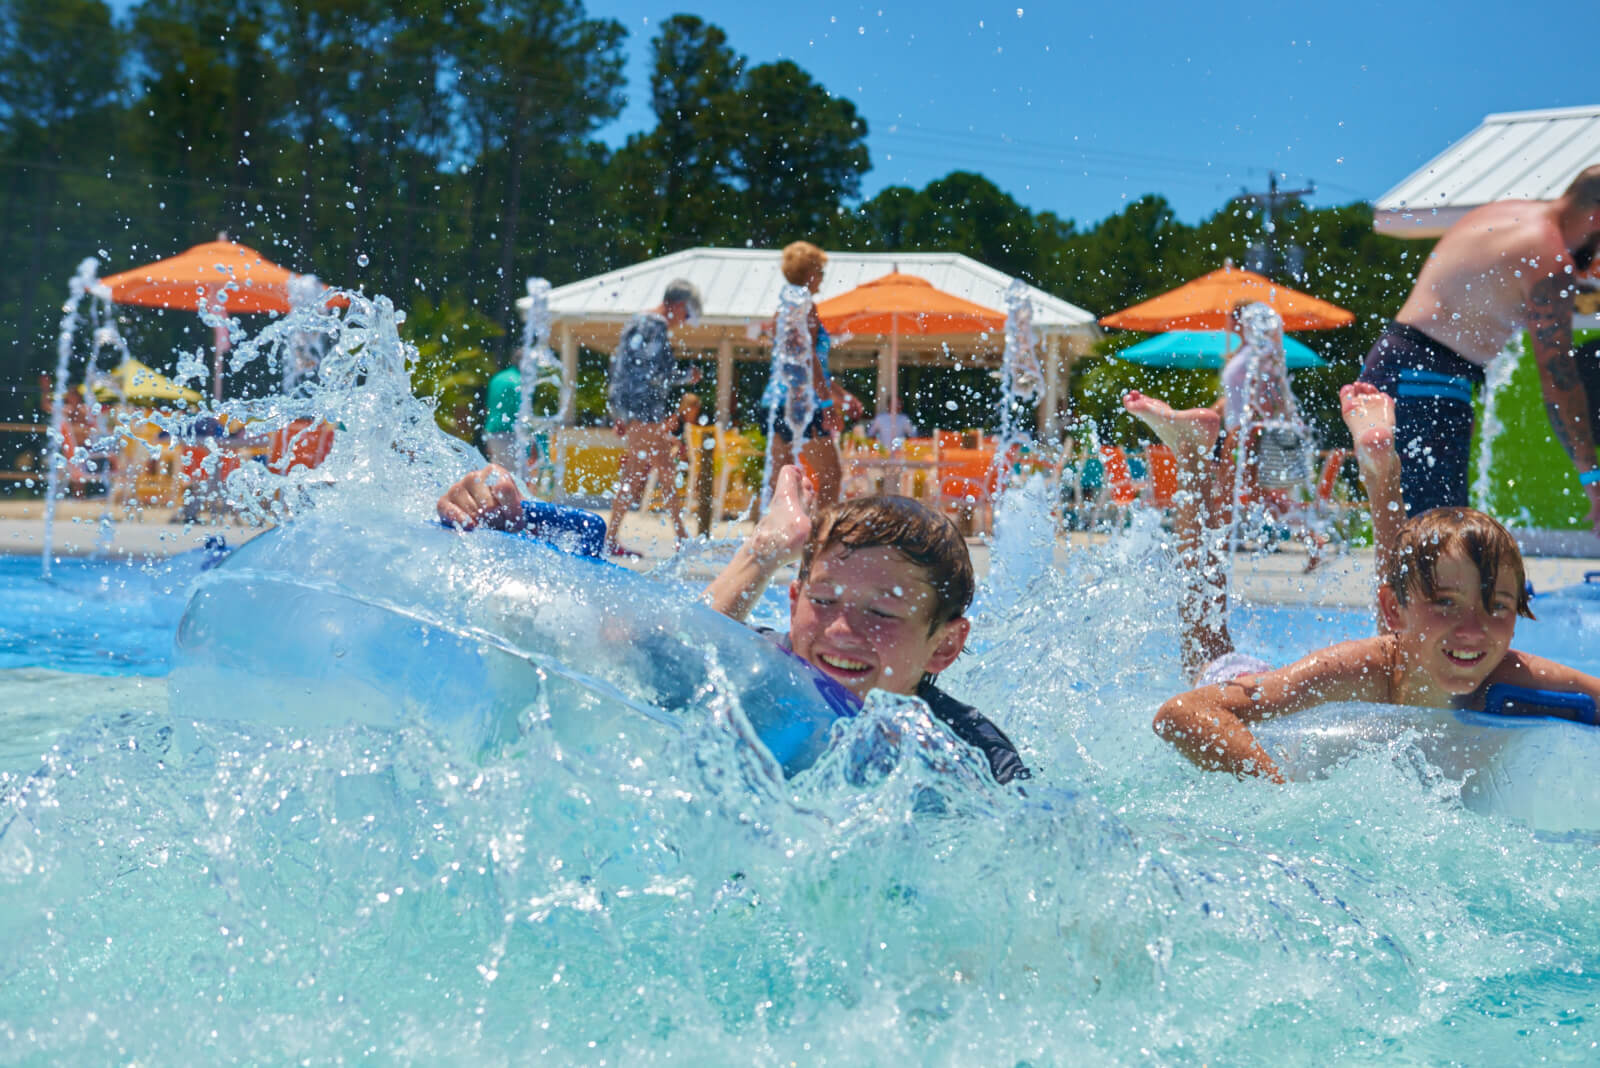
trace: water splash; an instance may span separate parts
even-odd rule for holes
[[[1014,279],[1007,288],[1004,298],[1007,316],[1004,334],[1005,340],[1000,374],[1001,392],[999,400],[1000,430],[995,452],[991,479],[997,486],[997,497],[1003,497],[1010,482],[1012,454],[1026,452],[1032,442],[1032,436],[1018,419],[1026,414],[1027,406],[1037,399],[1043,387],[1043,376],[1037,356],[1037,339],[1033,329],[1033,308],[1029,286],[1020,279]]]
[[[1511,336],[1500,354],[1488,364],[1485,370],[1485,382],[1482,392],[1482,413],[1479,422],[1477,464],[1471,490],[1472,505],[1477,510],[1492,514],[1493,475],[1492,471],[1494,445],[1504,428],[1498,412],[1500,394],[1513,378],[1524,351],[1521,332]]]
[[[315,332],[302,330],[292,333],[288,351],[283,359],[281,393],[291,395],[314,386],[325,350],[324,336]],[[316,275],[293,275],[288,284],[288,296],[291,312],[303,308],[314,309],[322,299],[326,288]]]
[[[550,475],[554,488],[564,485],[564,470],[552,466],[549,455],[550,431],[572,418],[574,391],[550,345],[552,319],[549,304],[551,284],[543,278],[532,278],[527,281],[528,305],[523,327],[522,344],[519,357],[520,382],[518,415],[515,428],[517,457],[530,457],[534,445],[539,443],[539,471]],[[540,387],[547,384],[555,388],[558,398],[556,411],[548,415],[536,416],[533,411],[533,397]]]
[[[78,332],[84,322],[79,310],[85,298],[90,298],[90,344],[85,358],[84,401],[92,430],[89,439],[74,444],[74,456],[90,475],[103,466],[107,482],[106,509],[98,526],[97,553],[109,546],[111,493],[109,461],[83,458],[108,454],[117,442],[108,439],[105,412],[93,387],[98,383],[100,353],[106,349],[119,354],[125,362],[130,354],[115,324],[109,293],[97,278],[98,259],[91,257],[82,260],[71,281],[57,337],[57,366],[52,388],[51,418],[47,442],[47,474],[41,554],[41,576],[48,580],[52,573],[55,517],[63,467],[68,462],[65,423],[69,375]]]
[[[1600,899],[1590,851],[1542,845],[1519,827],[1466,813],[1458,790],[1403,742],[1361,755],[1325,781],[1274,789],[1193,772],[1148,727],[1158,703],[1180,687],[1171,541],[1150,511],[1107,541],[1045,566],[1047,502],[1026,486],[1000,508],[993,569],[974,608],[975,643],[939,683],[993,715],[1038,775],[1023,790],[1005,789],[915,701],[877,695],[810,773],[784,781],[748,742],[740,707],[708,697],[701,718],[644,751],[638,721],[617,717],[604,745],[576,746],[570,724],[600,706],[548,679],[528,684],[514,742],[480,759],[424,727],[245,726],[198,718],[159,681],[0,677],[0,713],[58,708],[53,722],[4,720],[14,743],[0,748],[0,940],[9,966],[0,1060],[171,1061],[392,1059],[887,1062],[1297,1061],[1312,1047],[1338,1059],[1447,1060],[1469,1047],[1483,1060],[1584,1059],[1593,1034],[1579,1017]],[[408,395],[398,313],[385,300],[351,296],[350,308],[298,311],[234,352],[245,360],[280,360],[295,329],[315,331],[329,353],[308,395],[231,402],[226,409],[279,427],[314,418],[344,425],[322,469],[232,477],[229,494],[274,516],[313,506],[361,528],[427,512],[438,486],[478,458],[437,431],[427,405]],[[1264,629],[1289,652],[1300,636],[1275,625]],[[510,611],[538,592],[498,589]]]
[[[776,432],[780,418],[789,430],[791,442],[801,443],[817,409],[818,398],[815,394],[812,377],[815,356],[810,324],[812,300],[809,290],[801,285],[787,284],[782,287],[773,343],[771,376],[766,394],[768,412],[766,425],[768,441],[763,477],[762,506],[768,503],[773,482],[773,461]]]

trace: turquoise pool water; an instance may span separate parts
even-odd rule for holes
[[[1195,773],[1150,734],[1154,706],[1180,684],[1165,554],[1135,536],[1043,572],[1002,565],[980,591],[974,648],[943,682],[982,706],[1019,742],[1038,776],[1023,793],[998,787],[914,705],[875,700],[817,767],[784,784],[762,777],[715,715],[642,762],[626,744],[577,755],[556,728],[566,709],[532,703],[520,742],[491,760],[469,760],[424,728],[287,731],[230,724],[168,704],[165,653],[198,557],[143,570],[76,562],[42,586],[33,561],[0,558],[7,617],[0,633],[0,934],[7,1008],[0,1015],[0,1058],[9,1062],[439,1060],[492,1062],[1181,1063],[1590,1061],[1595,1057],[1600,888],[1592,845],[1540,841],[1523,826],[1465,810],[1459,788],[1402,745],[1361,757],[1325,781],[1276,788]],[[1367,629],[1364,612],[1239,607],[1240,645],[1281,657]],[[1518,645],[1597,664],[1594,603],[1570,594],[1535,602],[1545,619],[1520,629]],[[761,615],[781,623],[783,602],[769,595]],[[663,581],[663,597],[690,597],[687,585]]]
[[[1594,1061],[1597,1052],[1600,882],[1592,843],[1542,840],[1524,825],[1468,810],[1462,789],[1405,739],[1361,754],[1325,779],[1280,787],[1197,773],[1154,736],[1148,724],[1160,700],[1181,688],[1171,558],[1146,516],[1114,543],[1051,563],[1050,518],[1010,501],[974,616],[976,641],[940,684],[992,714],[1037,773],[1024,790],[1003,788],[917,704],[879,696],[840,728],[820,762],[787,781],[750,745],[743,707],[712,685],[672,731],[595,685],[607,660],[637,651],[617,627],[535,678],[508,739],[488,756],[464,752],[401,701],[396,728],[354,727],[331,692],[269,679],[298,729],[229,719],[264,690],[243,679],[191,692],[169,682],[170,638],[200,557],[130,571],[73,563],[41,587],[33,561],[0,560],[0,1061],[44,1064],[403,1061],[490,1063],[1024,1064]],[[335,424],[335,447],[319,470],[279,476],[246,464],[226,484],[233,505],[263,517],[311,511],[365,529],[429,515],[437,491],[483,459],[437,430],[430,408],[411,394],[398,313],[386,299],[351,294],[345,312],[296,311],[235,346],[232,365],[281,360],[301,331],[327,340],[317,391],[228,402],[229,415],[265,427]],[[1367,628],[1364,613],[1240,608],[1240,645],[1279,659]],[[1543,620],[1520,630],[1518,643],[1598,670],[1595,603],[1576,595],[1537,602]],[[424,650],[394,674],[431,680],[433,708],[464,681],[437,671]],[[658,574],[661,603],[688,603],[694,590],[673,565]],[[296,626],[288,605],[236,621],[266,631]],[[541,666],[503,632],[496,653]],[[772,594],[759,618],[781,625],[784,602]],[[203,378],[201,362],[185,354],[179,377]],[[433,577],[450,590],[474,576],[445,571]],[[706,679],[724,670],[709,653],[695,668]]]

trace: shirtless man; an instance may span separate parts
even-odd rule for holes
[[[1368,354],[1360,378],[1396,398],[1396,437],[1402,460],[1403,495],[1409,515],[1444,505],[1466,506],[1473,388],[1484,382],[1484,367],[1500,353],[1519,326],[1529,329],[1550,424],[1574,464],[1590,503],[1588,518],[1600,532],[1600,469],[1597,465],[1591,403],[1575,365],[1571,330],[1577,275],[1588,268],[1600,243],[1600,163],[1585,168],[1555,202],[1501,201],[1473,209],[1446,232],[1423,267],[1410,296]]]

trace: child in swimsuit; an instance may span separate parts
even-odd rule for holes
[[[789,588],[791,619],[787,635],[768,635],[864,700],[873,688],[918,697],[965,742],[983,751],[998,783],[1031,777],[1011,741],[989,719],[937,687],[934,676],[954,662],[964,646],[971,625],[965,614],[975,591],[974,572],[966,543],[950,519],[911,499],[885,496],[855,499],[822,511],[813,521],[814,489],[796,466],[780,471],[771,507],[744,545],[701,595],[705,604],[742,622],[776,572],[798,559],[798,575]],[[492,465],[471,473],[447,489],[436,504],[441,520],[458,527],[521,530],[527,522],[519,493],[508,471]]]
[[[779,642],[863,699],[873,688],[918,697],[963,740],[985,752],[995,779],[1001,783],[1030,776],[1011,742],[989,719],[936,687],[933,677],[953,663],[964,647],[971,624],[965,615],[976,585],[967,545],[950,519],[909,498],[890,496],[858,498],[825,509],[813,520],[814,489],[799,469],[790,465],[779,472],[770,509],[730,563],[707,587],[701,600],[734,619],[744,620],[776,572],[798,559],[798,573],[789,586],[790,628]]]
[[[1530,618],[1522,559],[1512,536],[1491,517],[1467,508],[1440,508],[1403,521],[1399,459],[1394,446],[1394,400],[1361,381],[1341,390],[1341,409],[1351,430],[1372,509],[1379,576],[1378,605],[1384,633],[1318,651],[1277,670],[1235,651],[1225,621],[1226,590],[1210,554],[1216,538],[1207,538],[1205,506],[1194,489],[1206,483],[1219,421],[1214,409],[1177,410],[1134,391],[1123,400],[1128,411],[1147,422],[1179,458],[1180,485],[1188,487],[1174,521],[1188,581],[1183,610],[1185,667],[1197,673],[1197,688],[1166,701],[1155,718],[1154,729],[1200,767],[1283,780],[1275,764],[1251,734],[1247,724],[1328,703],[1354,701],[1433,707],[1481,708],[1487,687],[1494,683],[1586,694],[1600,701],[1600,678],[1509,647],[1518,614]]]

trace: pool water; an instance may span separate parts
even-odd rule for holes
[[[171,637],[200,558],[143,567],[65,561],[47,586],[33,561],[0,557],[7,617],[0,625],[0,958],[5,961],[0,1058],[8,1062],[433,1060],[505,1062],[971,1063],[1593,1061],[1600,1036],[1600,884],[1592,845],[1541,841],[1523,826],[1465,810],[1459,788],[1402,745],[1361,757],[1325,780],[1278,788],[1195,772],[1150,733],[1153,709],[1180,686],[1168,554],[1138,530],[1102,549],[1074,551],[1064,567],[1005,566],[1027,552],[1007,550],[979,593],[973,646],[941,684],[992,713],[1037,772],[1023,790],[1002,788],[914,702],[876,697],[813,769],[783,783],[761,773],[719,711],[645,762],[626,746],[578,754],[554,728],[566,710],[531,701],[520,742],[489,760],[470,759],[424,728],[290,731],[232,724],[168,705]],[[1239,645],[1276,659],[1369,630],[1362,611],[1238,606]],[[1599,605],[1575,593],[1536,601],[1542,620],[1519,627],[1519,645],[1600,670]],[[757,615],[781,625],[786,607],[774,591]],[[692,597],[687,585],[663,582],[662,597]]]

